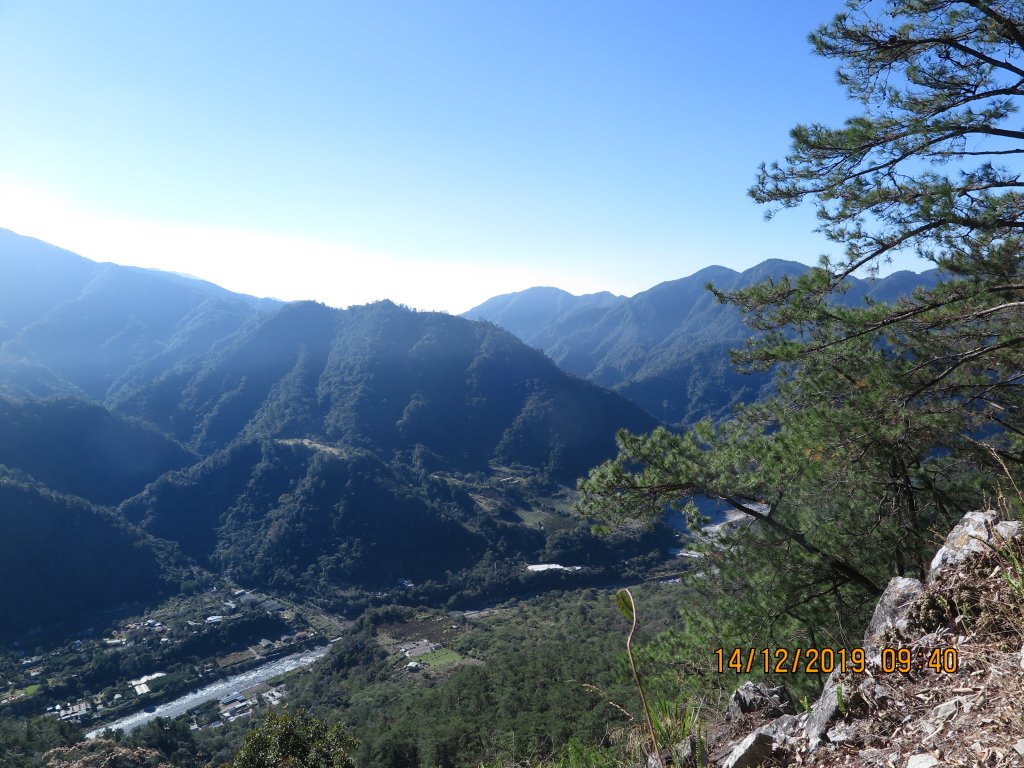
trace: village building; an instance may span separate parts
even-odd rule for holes
[[[433,651],[439,650],[444,647],[441,643],[431,642],[425,639],[423,639],[406,646],[400,647],[399,650],[408,658],[413,659],[424,655]]]

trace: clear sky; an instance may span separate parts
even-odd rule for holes
[[[605,290],[628,295],[715,263],[742,269],[770,257],[810,262],[837,249],[815,234],[811,210],[785,211],[769,224],[746,194],[760,162],[781,159],[788,147],[788,131],[796,122],[838,122],[854,110],[835,81],[833,63],[813,57],[805,35],[839,9],[839,0],[692,2],[685,0],[340,0],[303,2],[96,0],[0,0],[0,225],[97,259],[192,274],[233,290],[289,300],[311,298],[339,307],[387,298],[419,308],[461,312],[496,294],[549,284],[577,293]]]

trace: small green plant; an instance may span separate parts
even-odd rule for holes
[[[562,747],[557,756],[537,761],[529,759],[517,760],[513,757],[500,758],[492,762],[480,763],[477,768],[619,768],[621,763],[615,753],[608,748],[590,745],[584,743],[573,737]]]
[[[1010,599],[1001,605],[1001,613],[1019,635],[1024,636],[1024,556],[1012,541],[998,539],[993,548],[1003,567],[1002,576],[1009,589]],[[995,506],[1006,519],[1017,519],[1024,520],[1024,497],[1008,467],[996,451],[990,446],[986,446],[1001,466],[1006,477],[1013,488],[1018,502],[1013,502],[999,489]]]
[[[1024,605],[1024,561],[1018,553],[1008,549],[1005,553],[1009,562],[1009,566],[1003,574],[1010,588],[1012,595],[1016,598],[1018,602]]]
[[[705,742],[705,735],[700,726],[698,706],[692,701],[688,701],[684,704],[659,697],[654,703],[651,714],[654,730],[657,736],[658,743],[674,745],[686,744],[692,737],[698,768]]]
[[[637,625],[637,616],[634,598],[630,590],[625,588],[616,593],[615,600],[617,606],[626,618],[631,621],[631,626],[626,643],[626,650],[634,679],[640,696],[645,716],[648,731],[652,742],[654,753],[660,768],[665,768],[660,752],[659,744],[653,723],[650,708],[639,675],[631,647],[633,638]]]
[[[847,713],[846,705],[844,699],[842,683],[839,683],[836,689],[837,705],[839,713],[845,717]]]
[[[1001,602],[1001,611],[1006,620],[1019,635],[1024,636],[1024,556],[1018,548],[1011,542],[1004,542],[996,550],[1003,566],[1002,577],[1009,590],[1009,599]]]
[[[637,613],[633,596],[629,589],[622,589],[615,595],[616,604],[625,617],[632,622],[626,645],[627,655],[645,714],[646,734],[641,736],[644,729],[634,726],[627,733],[626,740],[629,745],[624,751],[633,756],[637,750],[646,755],[646,742],[651,742],[658,765],[664,768],[665,764],[660,752],[660,745],[689,745],[692,753],[686,762],[682,762],[682,755],[675,755],[676,764],[690,768],[703,768],[705,736],[700,726],[699,708],[692,699],[684,703],[659,696],[651,707],[642,684],[632,650],[632,641],[637,625]]]
[[[678,712],[673,703],[660,696],[655,700],[651,713],[654,730],[659,743],[671,743],[676,724]]]
[[[551,768],[615,768],[618,764],[617,758],[606,749],[584,744],[575,739],[571,739],[566,745],[560,758],[551,763]]]
[[[800,704],[803,710],[808,713],[811,712],[811,705],[808,697],[805,694],[800,700]]]

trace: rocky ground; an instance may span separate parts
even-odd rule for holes
[[[952,532],[935,558],[925,584],[912,579],[893,579],[880,601],[865,636],[866,668],[862,673],[833,674],[810,711],[798,714],[784,689],[770,689],[749,682],[734,695],[728,720],[712,731],[705,765],[733,768],[787,766],[895,768],[985,767],[1024,766],[1024,539],[1019,522],[999,522],[994,512],[970,512]],[[936,670],[926,666],[936,648],[947,668]],[[913,668],[906,673],[898,669],[909,659]]]

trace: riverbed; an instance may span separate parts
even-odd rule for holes
[[[285,673],[310,666],[327,654],[328,647],[322,647],[278,659],[245,672],[221,680],[169,702],[159,705],[152,711],[140,711],[87,733],[85,738],[94,739],[108,729],[129,733],[157,717],[174,718],[184,714],[191,709],[211,700],[219,700],[264,682],[272,678]]]

